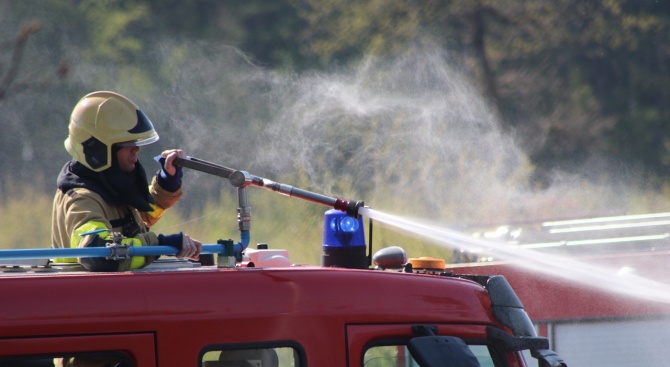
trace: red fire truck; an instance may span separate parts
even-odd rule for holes
[[[665,347],[670,335],[670,273],[668,266],[670,260],[670,212],[563,220],[490,227],[488,231],[481,228],[470,228],[473,235],[496,237],[511,246],[533,250],[541,254],[555,257],[556,263],[566,257],[594,267],[611,270],[610,279],[591,277],[587,273],[579,278],[557,276],[541,272],[528,270],[526,260],[500,260],[493,254],[466,254],[467,262],[447,265],[447,271],[457,274],[493,274],[504,275],[519,296],[540,334],[548,338],[552,349],[568,360],[571,366],[637,366],[668,365]],[[661,286],[645,293],[639,280],[648,280]],[[626,282],[631,274],[636,277],[635,282]]]
[[[240,190],[240,243],[226,240],[204,247],[201,263],[165,257],[140,270],[112,273],[88,273],[76,264],[57,264],[41,258],[76,257],[103,257],[114,259],[146,253],[111,242],[106,248],[10,250],[0,250],[0,258],[5,264],[0,275],[0,366],[208,366],[405,366],[526,367],[523,351],[532,355],[539,366],[566,366],[560,357],[550,350],[548,339],[539,336],[515,293],[503,276],[453,276],[436,267],[434,261],[408,260],[402,248],[384,248],[372,255],[366,248],[362,217],[356,214],[364,204],[325,197],[233,170],[223,172]],[[250,211],[246,205],[245,187],[254,185],[334,207],[325,215],[322,266],[291,265],[287,252],[262,245],[256,249],[247,248]],[[175,250],[153,245],[153,255],[172,255]],[[212,164],[197,162],[202,169]]]
[[[0,366],[48,366],[56,359],[87,361],[85,365],[162,366],[236,366],[245,361],[254,366],[411,366],[411,357],[423,366],[524,366],[519,350],[530,350],[550,365],[559,365],[558,357],[548,350],[547,339],[538,338],[520,303],[503,277],[478,277],[473,280],[442,275],[304,266],[279,268],[249,267],[222,268],[158,262],[145,270],[120,273],[90,273],[62,268],[7,268],[0,278],[3,300],[0,304]]]

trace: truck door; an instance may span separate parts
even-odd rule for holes
[[[403,367],[420,366],[410,353],[410,341],[418,337],[415,326],[427,326],[436,330],[435,335],[448,337],[461,343],[462,348],[456,348],[451,358],[459,360],[447,365],[457,365],[461,366],[478,365],[483,367],[506,366],[522,366],[523,362],[519,360],[520,356],[507,354],[487,344],[486,327],[479,325],[434,325],[347,325],[348,367],[371,367],[388,366]]]
[[[41,367],[59,365],[68,365],[68,361],[93,361],[93,365],[107,365],[129,367],[156,367],[154,335],[149,333],[141,333],[139,334],[93,335],[52,337],[28,337],[9,339],[0,339],[0,366],[23,367]]]

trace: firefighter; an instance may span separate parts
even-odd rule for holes
[[[181,149],[164,150],[159,158],[160,168],[149,185],[145,171],[137,158],[142,146],[156,142],[159,138],[150,120],[132,101],[117,93],[105,91],[98,91],[84,96],[74,107],[69,124],[69,134],[64,144],[66,149],[73,159],[67,162],[58,176],[52,215],[52,246],[56,248],[103,247],[113,242],[115,233],[122,244],[134,246],[168,245],[178,249],[177,257],[198,260],[202,244],[183,233],[165,235],[152,233],[149,228],[160,219],[165,210],[173,206],[181,197],[182,170],[172,162],[178,157],[186,157]],[[144,267],[156,259],[152,256],[135,256],[117,260],[98,258],[79,258],[78,262],[90,271],[122,271]],[[78,259],[56,259],[61,262],[76,262]]]

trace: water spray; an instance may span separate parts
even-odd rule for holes
[[[618,277],[612,269],[592,265],[570,258],[564,257],[554,254],[545,254],[518,247],[510,246],[497,242],[480,239],[461,232],[423,223],[373,210],[368,208],[362,208],[360,214],[402,230],[429,239],[437,245],[452,248],[455,244],[471,248],[480,248],[495,252],[503,259],[535,272],[552,275],[570,282],[582,284],[593,288],[607,291],[611,293],[670,305],[670,285],[655,280],[629,274],[624,277]]]

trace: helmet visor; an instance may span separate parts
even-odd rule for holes
[[[136,111],[137,117],[137,122],[135,126],[126,132],[132,137],[133,135],[138,137],[138,138],[117,143],[117,146],[123,147],[126,146],[139,146],[151,144],[159,140],[159,136],[154,129],[152,123],[148,118],[141,110],[137,109]]]
[[[142,146],[150,144],[155,142],[159,140],[159,138],[158,134],[153,134],[153,135],[147,138],[139,139],[128,141],[113,144],[119,147],[123,147]]]

